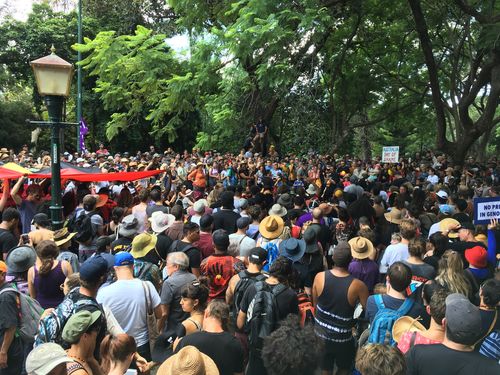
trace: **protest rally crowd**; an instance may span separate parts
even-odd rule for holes
[[[500,196],[499,165],[495,157],[484,164],[468,159],[462,167],[451,164],[445,155],[429,151],[401,158],[397,164],[382,163],[379,157],[365,161],[349,155],[279,155],[272,144],[264,155],[252,151],[251,143],[237,155],[195,151],[178,153],[170,149],[160,153],[152,145],[147,152],[110,154],[102,144],[96,152],[80,154],[64,153],[61,160],[82,168],[96,167],[105,173],[161,169],[157,176],[132,182],[112,181],[84,183],[63,179],[64,228],[53,231],[50,215],[50,182],[31,179],[3,180],[1,204],[0,243],[3,259],[0,264],[0,374],[66,374],[81,375],[154,373],[161,374],[281,375],[310,374],[500,374],[500,298],[499,255],[500,229],[496,218],[475,226],[473,198]],[[29,169],[51,165],[49,153],[31,154],[26,146],[20,153],[0,149],[0,160],[14,162]]]

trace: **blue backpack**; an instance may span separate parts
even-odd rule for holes
[[[390,309],[385,307],[382,296],[381,294],[377,294],[373,296],[378,309],[370,328],[370,334],[368,339],[368,343],[388,344],[392,346],[396,344],[392,336],[392,328],[397,319],[407,314],[413,306],[414,302],[411,298],[407,298],[397,310]]]
[[[266,250],[267,254],[267,263],[264,265],[263,270],[269,273],[269,269],[272,264],[279,256],[280,255],[278,246],[273,242],[269,242],[263,245],[262,247]]]
[[[34,345],[35,347],[44,343],[53,342],[64,346],[66,344],[62,338],[62,332],[65,325],[70,316],[82,310],[89,310],[90,312],[101,310],[103,322],[105,322],[104,313],[101,307],[94,298],[84,296],[79,294],[79,288],[75,288],[68,293],[68,294],[62,302],[49,314],[39,321],[38,332],[36,336]]]

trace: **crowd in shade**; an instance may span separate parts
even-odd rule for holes
[[[487,197],[500,206],[499,164],[495,157],[484,164],[468,159],[463,166],[454,165],[443,154],[428,152],[402,157],[397,164],[382,163],[380,159],[363,160],[347,155],[319,155],[315,153],[279,155],[271,145],[265,157],[252,151],[251,143],[237,155],[195,150],[177,153],[170,149],[160,153],[152,145],[147,152],[111,154],[102,144],[96,152],[63,155],[61,160],[80,168],[99,168],[103,172],[162,170],[157,176],[132,182],[108,181],[85,183],[62,179],[64,228],[54,228],[50,219],[50,181],[29,179],[4,180],[1,187],[0,260],[0,375],[92,375],[155,374],[220,375],[411,374],[500,374],[500,284],[499,261],[500,227],[496,218],[476,226],[473,199]],[[1,148],[0,160],[38,169],[50,164],[50,154],[33,155],[26,146],[18,153]]]

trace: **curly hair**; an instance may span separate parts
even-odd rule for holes
[[[262,351],[262,359],[267,370],[268,375],[314,375],[320,362],[321,340],[315,335],[313,326],[307,325],[302,328],[296,315],[290,314],[287,318],[282,321],[279,328],[275,330],[272,334],[265,338]]]
[[[406,363],[403,354],[396,348],[388,345],[376,344],[370,344],[360,348],[356,356],[356,368],[362,375],[383,375],[387,374],[389,368],[392,375],[406,375]]]
[[[270,276],[276,277],[280,283],[289,284],[293,280],[293,275],[294,277],[292,264],[286,257],[280,256],[271,264],[269,271]]]

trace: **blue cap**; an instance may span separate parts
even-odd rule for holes
[[[89,258],[81,265],[80,270],[80,279],[87,281],[94,281],[99,278],[106,275],[108,271],[108,264],[106,260],[100,255],[96,255]]]
[[[125,266],[134,265],[134,258],[130,253],[123,251],[122,252],[118,252],[114,257],[114,266]]]

